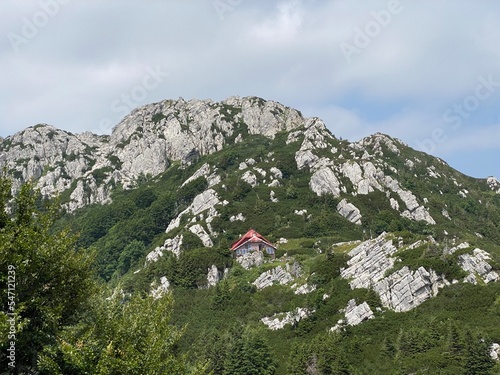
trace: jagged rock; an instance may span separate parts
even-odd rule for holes
[[[0,164],[17,173],[14,190],[18,189],[22,180],[39,179],[38,186],[45,195],[53,195],[72,188],[74,181],[82,180],[84,185],[71,193],[72,202],[65,208],[71,211],[92,203],[104,203],[109,202],[111,185],[119,183],[126,189],[133,187],[140,176],[155,176],[165,171],[170,165],[171,160],[182,161],[183,165],[189,165],[201,156],[221,150],[227,140],[235,131],[237,124],[245,123],[249,134],[261,134],[272,139],[278,132],[291,130],[305,125],[306,121],[299,112],[273,101],[266,101],[253,97],[231,97],[219,103],[208,100],[167,100],[139,107],[126,116],[114,127],[111,136],[99,136],[87,132],[75,135],[42,123],[1,140]],[[218,175],[206,175],[210,187],[218,183]],[[97,182],[92,178],[92,172],[105,177]],[[237,139],[242,140],[242,132]],[[93,182],[96,186],[87,185]]]
[[[270,171],[276,179],[281,179],[283,178],[283,174],[282,174],[281,170],[275,167],[271,167]]]
[[[307,318],[316,311],[314,310],[310,310],[306,308],[301,308],[299,307],[293,311],[274,315],[275,316],[269,317],[265,317],[260,320],[271,330],[276,330],[284,328],[286,325],[295,324],[301,320]]]
[[[277,187],[281,186],[281,183],[276,179],[275,179],[271,181],[272,182],[267,185],[269,187]]]
[[[192,225],[194,226],[189,227],[189,230],[199,238],[202,242],[204,247],[213,247],[213,242],[208,234],[203,227],[199,224]]]
[[[349,178],[349,179],[355,188],[359,191],[359,186],[358,186],[363,179],[363,172],[359,164],[355,161],[349,161],[342,164],[341,171],[345,177]]]
[[[155,262],[159,260],[159,258],[163,256],[163,251],[170,251],[179,258],[183,237],[182,235],[178,235],[171,239],[166,239],[163,246],[156,248],[146,256],[146,263],[151,262]]]
[[[253,283],[258,289],[262,289],[272,285],[275,283],[280,283],[278,284],[284,285],[288,283],[293,280],[293,276],[288,272],[284,270],[280,265],[278,267],[262,273]]]
[[[256,165],[256,161],[252,158],[247,158],[249,159],[246,159],[245,163],[250,166],[254,165],[255,163]]]
[[[391,239],[386,239],[387,235],[383,233],[375,239],[366,241],[351,250],[348,254],[351,257],[348,262],[348,268],[341,271],[341,276],[346,279],[351,279],[350,284],[352,289],[361,288],[369,288],[376,282],[382,279],[386,271],[393,267],[395,261],[391,257],[397,250]]]
[[[487,178],[487,183],[490,188],[498,194],[500,194],[500,181],[495,177],[490,176],[490,177]]]
[[[350,280],[350,288],[372,288],[379,295],[383,305],[395,311],[407,311],[417,306],[427,299],[438,294],[438,289],[449,283],[440,277],[432,270],[428,271],[421,266],[417,271],[412,271],[406,266],[384,278],[386,272],[394,266],[395,260],[392,256],[397,250],[392,241],[387,239],[387,235],[383,233],[377,239],[365,241],[349,252],[351,258],[348,262],[349,267],[341,271],[341,276]]]
[[[294,212],[296,215],[303,216],[307,215],[307,209],[302,209],[300,210],[294,210]]]
[[[208,189],[195,197],[191,205],[183,211],[175,218],[170,222],[166,230],[166,234],[179,226],[181,218],[183,215],[191,213],[191,214],[196,216],[202,212],[215,207],[214,206],[220,203],[219,197],[216,192],[212,189]]]
[[[279,202],[278,198],[276,198],[275,193],[272,189],[270,192],[270,198],[271,202],[275,203]]]
[[[337,212],[351,222],[358,225],[361,225],[361,222],[362,216],[359,209],[357,207],[350,203],[348,203],[346,199],[343,199],[342,201],[338,203],[337,208]]]
[[[470,244],[468,242],[464,242],[448,250],[448,254],[450,254],[450,255],[454,253],[458,250],[465,249],[470,247]]]
[[[207,287],[212,287],[216,285],[220,280],[220,277],[219,272],[216,266],[214,265],[213,265],[208,269],[207,278]]]
[[[438,294],[438,289],[450,283],[440,277],[433,271],[428,271],[422,267],[415,271],[411,271],[407,266],[377,282],[372,287],[379,295],[383,306],[391,309],[397,312],[401,312],[408,311],[416,307],[426,300]]]
[[[396,199],[392,198],[390,198],[390,202],[391,208],[393,208],[395,210],[399,211],[399,203]]]
[[[425,221],[430,224],[436,224],[434,220],[429,213],[425,207],[419,205],[417,199],[413,193],[409,191],[403,189],[399,186],[399,182],[395,180],[390,176],[386,176],[384,180],[385,186],[395,193],[397,193],[408,209],[402,213],[402,216],[418,221]]]
[[[496,343],[493,343],[490,347],[490,356],[492,359],[496,361],[500,361],[500,344]]]
[[[217,184],[221,181],[221,177],[216,174],[215,172],[211,174],[211,169],[210,164],[206,163],[201,167],[189,178],[185,181],[184,182],[181,186],[182,187],[189,183],[190,182],[200,177],[204,177],[207,181],[208,185],[208,187],[211,187]]]
[[[378,155],[383,156],[383,145],[390,151],[398,155],[400,154],[400,151],[396,145],[396,142],[390,137],[386,135],[379,133],[375,134],[362,139],[358,144],[364,147],[371,147],[374,153]],[[399,139],[397,142],[402,143]]]
[[[263,264],[264,260],[264,256],[262,252],[260,251],[253,251],[255,252],[248,253],[238,257],[236,259],[237,262],[240,263],[243,268],[248,270],[252,267],[257,266],[257,267]]]
[[[306,283],[306,284],[303,285],[299,287],[294,290],[294,294],[298,295],[303,294],[307,294],[311,293],[316,290],[317,286],[313,284],[314,285],[310,285]]]
[[[366,320],[373,319],[374,315],[372,311],[367,302],[363,302],[361,305],[357,305],[355,300],[351,299],[348,303],[346,307],[343,311],[345,314],[346,323],[349,325],[354,326],[359,324]]]
[[[474,283],[472,284],[477,284],[477,278],[480,277],[484,283],[498,281],[500,277],[497,272],[493,271],[491,265],[486,261],[491,260],[490,255],[485,251],[478,248],[473,250],[473,254],[464,254],[459,256],[458,259],[460,265],[464,271],[469,272],[469,274],[464,281]]]
[[[236,215],[232,215],[229,220],[232,222],[237,221],[241,221],[243,222],[247,220],[243,214],[244,213],[239,213]]]
[[[253,187],[255,187],[258,183],[258,181],[256,175],[250,171],[246,171],[241,177],[242,180],[248,183]]]
[[[338,197],[340,194],[340,183],[335,174],[329,167],[323,167],[315,172],[311,177],[309,185],[312,191],[316,193],[319,196],[327,194],[331,194],[335,197]]]
[[[311,168],[316,162],[316,161],[320,159],[309,150],[300,150],[296,152],[295,157],[296,162],[298,170],[304,169],[304,167],[311,169]]]
[[[153,297],[154,299],[158,299],[166,293],[167,293],[170,287],[170,284],[166,277],[164,277],[164,276],[160,278],[160,285],[156,287],[156,281],[151,284],[152,289],[150,293]]]

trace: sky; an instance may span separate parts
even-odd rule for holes
[[[336,137],[356,141],[373,133],[381,132],[400,139],[412,147],[441,158],[457,170],[474,177],[500,176],[500,2],[496,0],[282,0],[106,0],[1,0],[0,8],[0,136],[6,137],[34,124],[45,123],[75,133],[87,131],[108,135],[114,126],[134,107],[166,99],[211,99],[217,101],[233,96],[257,96],[298,109],[307,117],[319,116]]]

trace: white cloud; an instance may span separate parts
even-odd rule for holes
[[[257,42],[268,44],[274,44],[292,41],[297,34],[303,21],[303,13],[301,9],[301,5],[299,0],[293,0],[289,1],[281,2],[277,4],[277,12],[270,18],[268,18],[263,22],[252,27],[249,32],[250,40]]]

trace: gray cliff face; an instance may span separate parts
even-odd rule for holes
[[[165,171],[172,161],[181,161],[188,164],[199,155],[206,155],[220,150],[228,143],[242,141],[247,134],[259,134],[272,138],[279,132],[295,129],[304,125],[305,120],[299,112],[273,101],[266,101],[253,97],[231,97],[221,103],[208,100],[168,100],[143,106],[134,110],[117,125],[110,136],[100,136],[90,133],[74,134],[43,124],[28,128],[0,141],[0,162],[15,178],[14,191],[23,181],[35,180],[42,193],[49,196],[65,192],[69,194],[70,200],[65,207],[70,211],[94,203],[105,203],[109,201],[111,191],[116,184],[120,184],[125,188],[133,187],[139,176],[155,176]]]

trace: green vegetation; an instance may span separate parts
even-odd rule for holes
[[[152,116],[152,121],[156,124],[158,123],[163,119],[167,117],[162,113],[158,112],[160,113],[157,113]]]
[[[106,287],[98,282],[93,271],[94,252],[77,246],[77,237],[66,230],[54,231],[53,225],[57,214],[57,201],[40,209],[35,208],[38,194],[30,184],[24,184],[15,199],[13,216],[7,214],[5,210],[10,199],[11,181],[0,174],[0,267],[6,271],[1,273],[2,307],[0,314],[0,362],[3,373],[30,374],[34,373],[49,374],[188,374],[199,375],[207,373],[208,363],[189,361],[175,350],[184,330],[171,324],[172,308],[172,297],[168,294],[159,298],[138,294],[129,295],[114,293],[110,298]],[[132,261],[141,244],[132,242],[126,249],[122,264]]]

